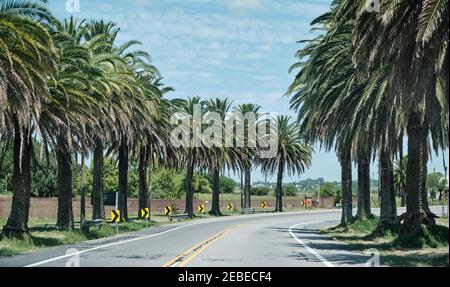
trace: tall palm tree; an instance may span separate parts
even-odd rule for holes
[[[57,183],[58,201],[58,213],[57,228],[64,230],[74,230],[74,223],[72,205],[72,157],[77,150],[85,154],[92,143],[88,130],[94,130],[99,128],[98,116],[110,93],[110,88],[104,84],[103,80],[105,76],[102,67],[105,63],[113,60],[113,56],[103,53],[93,54],[96,47],[107,44],[100,37],[83,43],[83,34],[85,30],[85,21],[79,21],[71,18],[62,22],[54,21],[50,29],[59,53],[58,62],[58,70],[53,76],[54,81],[50,88],[52,96],[52,101],[44,106],[41,117],[42,132],[44,141],[50,138],[56,154],[58,169]]]
[[[402,125],[407,128],[408,142],[408,158],[406,182],[407,198],[407,211],[402,217],[404,223],[401,236],[410,237],[416,237],[423,234],[422,224],[433,225],[435,215],[429,210],[426,193],[426,180],[430,133],[433,140],[433,147],[435,151],[439,146],[448,148],[448,139],[441,135],[448,134],[448,130],[443,130],[442,119],[448,119],[448,46],[449,24],[449,6],[448,1],[404,1],[384,0],[380,1],[380,13],[365,13],[362,3],[346,0],[341,2],[337,20],[345,18],[351,13],[357,15],[357,21],[354,30],[355,59],[358,64],[359,74],[363,77],[369,77],[382,66],[389,62],[390,69],[386,92],[386,98],[390,105],[397,107],[402,115]],[[439,80],[442,79],[443,95],[436,94]]]
[[[93,181],[92,204],[93,206],[92,219],[105,219],[105,215],[103,193],[104,188],[103,183],[104,152],[105,148],[104,141],[112,137],[111,134],[116,131],[109,113],[110,109],[107,107],[111,107],[116,102],[112,100],[112,94],[110,94],[110,99],[109,104],[105,106],[102,113],[99,114],[99,123],[102,128],[91,131],[94,140],[93,149]],[[110,44],[108,45],[102,45],[96,48],[94,52],[99,53],[111,53],[116,38],[120,30],[114,23],[101,20],[87,23],[84,36],[88,42],[89,41],[94,38],[103,37],[105,42]],[[120,89],[116,80],[115,70],[114,65],[108,68],[108,79],[113,79],[113,86],[117,86],[116,91],[117,93]]]
[[[361,142],[364,149],[354,149],[356,154],[362,155],[366,158],[369,151],[367,140],[361,137],[356,138],[358,125],[354,121],[349,110],[366,106],[359,105],[354,96],[362,88],[356,84],[353,66],[351,62],[351,32],[352,24],[348,23],[334,34],[327,30],[333,18],[332,11],[312,21],[312,25],[321,24],[325,33],[307,42],[307,46],[296,53],[300,61],[292,66],[290,71],[301,68],[286,94],[293,95],[291,102],[291,107],[299,112],[298,119],[301,123],[301,130],[307,140],[312,143],[317,141],[327,150],[334,148],[338,155],[341,166],[341,175],[343,202],[342,215],[342,223],[347,223],[352,217],[352,176],[351,169],[352,147],[358,146],[355,141]]]
[[[263,172],[267,174],[277,174],[276,199],[276,203],[275,210],[279,212],[283,212],[282,194],[283,196],[283,177],[287,174],[291,176],[295,174],[300,174],[311,165],[313,150],[313,148],[306,144],[302,138],[300,128],[298,124],[292,122],[290,117],[286,116],[278,116],[276,120],[278,127],[278,146],[276,156],[272,158],[260,158],[258,161]]]
[[[155,67],[150,64],[150,56],[145,52],[140,50],[129,52],[129,48],[140,43],[136,41],[130,41],[121,46],[114,49],[115,54],[122,57],[125,64],[120,67],[122,74],[127,80],[132,89],[124,90],[122,95],[127,99],[123,103],[129,113],[124,129],[118,135],[116,143],[118,151],[119,189],[119,207],[122,219],[127,220],[128,216],[127,200],[128,198],[128,175],[129,155],[134,143],[139,142],[147,138],[149,134],[155,136],[156,125],[158,117],[158,108],[161,97],[161,91],[156,87],[152,81],[159,77],[159,73]]]
[[[244,203],[243,208],[251,208],[251,179],[252,161],[256,160],[253,158],[249,158],[250,162],[246,163],[248,167],[244,169],[243,174],[244,172],[244,185],[243,183],[244,191]],[[251,115],[254,119],[255,123],[255,133],[256,131],[256,123],[258,119],[258,113],[262,106],[255,104],[242,104],[234,108],[234,113],[239,113],[243,116],[247,115]],[[249,152],[244,150],[249,149],[249,137],[251,132],[250,128],[250,123],[244,119],[244,137],[243,142],[244,146],[243,149],[243,153]]]
[[[208,167],[206,163],[207,157],[207,150],[200,138],[196,138],[200,135],[202,127],[201,123],[194,123],[194,120],[197,121],[202,119],[194,119],[195,113],[200,112],[202,116],[205,111],[205,103],[198,97],[194,97],[184,100],[172,101],[176,111],[180,111],[189,123],[189,134],[184,136],[189,136],[187,146],[180,143],[176,145],[179,145],[176,161],[178,162],[178,166],[186,169],[186,180],[185,213],[192,217],[194,213],[193,201],[194,197],[194,176],[195,170],[204,170]]]
[[[151,90],[158,89],[156,93],[161,98],[151,99],[157,102],[158,108],[157,115],[154,115],[155,119],[141,130],[142,136],[137,138],[135,142],[135,150],[139,158],[138,170],[139,202],[139,209],[149,207],[148,196],[148,188],[150,184],[151,177],[147,177],[148,172],[152,172],[150,168],[156,164],[163,165],[168,153],[172,150],[169,142],[169,118],[171,109],[170,102],[162,98],[164,94],[173,90],[170,86],[163,88],[161,82],[162,78],[155,78],[155,74],[141,73],[138,77],[138,81],[147,93],[152,93]]]
[[[225,168],[225,164],[230,161],[229,154],[226,153],[230,150],[224,145],[225,120],[232,104],[228,98],[223,100],[219,99],[212,99],[206,102],[206,108],[208,113],[217,113],[221,122],[213,124],[220,125],[222,134],[220,136],[215,134],[213,139],[206,139],[209,141],[213,141],[217,144],[207,143],[212,145],[208,148],[209,160],[209,168],[212,175],[212,184],[213,186],[212,201],[210,213],[217,216],[221,214],[220,207],[220,173],[223,168]]]
[[[50,99],[50,95],[47,84],[47,78],[54,70],[56,57],[51,36],[40,20],[48,21],[52,19],[51,12],[39,1],[9,1],[1,0],[0,6],[0,129],[4,129],[9,136],[13,137],[13,173],[11,181],[13,196],[11,211],[7,222],[3,229],[2,236],[23,238],[28,235],[28,214],[31,190],[31,179],[30,162],[32,150],[32,128],[39,120],[42,103]]]

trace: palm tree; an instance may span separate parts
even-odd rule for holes
[[[402,115],[402,125],[407,128],[408,142],[408,158],[406,180],[407,202],[407,212],[401,217],[404,221],[401,237],[417,237],[423,234],[421,224],[433,225],[435,215],[429,210],[426,194],[426,180],[429,145],[429,137],[430,133],[433,140],[433,147],[436,151],[439,146],[448,148],[448,140],[441,135],[448,135],[448,124],[443,125],[442,120],[448,119],[448,76],[448,56],[449,6],[447,1],[401,1],[385,0],[380,1],[380,13],[364,13],[361,3],[345,0],[340,7],[337,20],[345,18],[350,14],[357,14],[357,20],[354,30],[355,58],[359,65],[358,70],[362,77],[370,77],[373,72],[379,70],[385,63],[389,63],[390,69],[385,97],[391,106],[396,106]],[[436,93],[440,80],[442,84],[443,94]],[[443,126],[447,126],[447,130],[442,130]]]
[[[177,100],[172,103],[175,108],[175,111],[180,111],[189,122],[189,137],[187,146],[179,144],[179,146],[176,161],[178,162],[178,166],[186,169],[186,182],[185,213],[192,217],[194,214],[193,202],[194,196],[194,178],[195,170],[198,169],[203,170],[207,168],[207,164],[206,161],[208,157],[207,153],[207,149],[203,144],[200,137],[198,138],[200,132],[202,128],[201,123],[197,123],[201,126],[195,126],[194,123],[194,116],[196,112],[200,112],[202,116],[205,111],[205,103],[198,97],[193,97],[186,100]]]
[[[220,123],[213,123],[216,125],[220,125],[222,134],[220,135],[214,134],[212,140],[211,138],[207,139],[210,146],[208,148],[208,164],[212,177],[212,181],[213,189],[211,207],[210,213],[217,216],[221,214],[220,209],[220,187],[219,183],[220,179],[220,171],[224,168],[226,163],[231,163],[230,158],[228,153],[229,149],[224,146],[225,119],[227,114],[230,109],[232,104],[228,98],[223,100],[219,99],[212,99],[206,102],[206,108],[208,113],[217,113],[221,117],[213,120],[220,120]]]
[[[312,156],[313,152],[313,148],[308,145],[303,141],[299,125],[291,122],[291,118],[287,116],[280,116],[276,119],[278,127],[278,146],[276,156],[272,158],[260,158],[258,161],[263,172],[267,174],[277,174],[276,199],[276,205],[275,210],[279,212],[283,212],[282,196],[283,192],[282,187],[282,182],[286,172],[289,175],[300,174],[311,165]]]
[[[119,207],[122,219],[127,220],[128,216],[127,200],[128,198],[128,176],[129,154],[133,147],[133,144],[148,139],[148,135],[155,136],[156,124],[159,117],[159,103],[162,97],[161,92],[152,82],[159,77],[159,73],[155,67],[150,64],[150,58],[147,52],[136,50],[138,51],[128,52],[129,48],[140,43],[136,41],[130,41],[119,47],[114,49],[115,54],[123,58],[125,64],[120,67],[122,75],[132,89],[128,89],[123,91],[126,101],[124,101],[126,111],[129,113],[125,123],[125,127],[118,135],[116,143],[118,151],[119,187]]]
[[[95,130],[100,128],[98,117],[102,110],[102,106],[107,103],[107,98],[112,90],[104,83],[105,71],[104,66],[114,60],[114,55],[103,53],[93,53],[101,47],[109,44],[99,37],[83,43],[83,36],[85,29],[85,22],[71,18],[61,23],[55,20],[50,28],[59,53],[58,62],[58,71],[53,75],[54,83],[50,87],[52,101],[44,106],[41,117],[42,132],[44,141],[51,137],[56,155],[58,168],[57,184],[58,200],[58,213],[57,228],[63,230],[74,230],[74,223],[72,205],[72,156],[76,150],[86,154],[89,147],[93,142],[87,130]]]
[[[42,103],[50,98],[47,82],[47,76],[53,72],[55,66],[54,59],[56,58],[52,39],[46,28],[38,20],[51,20],[52,16],[48,9],[40,2],[32,1],[2,1],[0,3],[0,114],[0,129],[6,131],[8,135],[13,137],[13,173],[11,181],[13,196],[11,211],[7,222],[3,229],[2,236],[22,238],[28,235],[28,216],[31,188],[31,181],[30,164],[32,149],[32,126],[38,122]]]
[[[244,169],[243,174],[244,172],[244,203],[243,208],[251,208],[251,176],[252,164],[253,158],[249,158],[250,162],[246,163],[248,167]],[[242,104],[234,108],[234,113],[239,113],[243,116],[247,115],[251,115],[255,121],[255,125],[258,118],[258,113],[262,106],[255,104]],[[243,153],[246,153],[245,149],[249,148],[249,137],[251,132],[250,127],[250,123],[244,120],[244,142]],[[255,132],[256,130],[256,124],[255,126]]]
[[[162,98],[154,99],[157,103],[159,111],[155,117],[153,125],[150,124],[141,130],[142,136],[137,138],[135,143],[136,147],[135,149],[138,154],[139,160],[138,168],[139,188],[139,209],[150,207],[150,203],[148,201],[148,188],[150,184],[151,178],[150,176],[146,177],[149,171],[151,174],[151,167],[158,163],[158,164],[163,165],[168,153],[172,151],[169,141],[169,118],[171,109],[170,102],[163,99],[163,95],[168,92],[174,90],[170,87],[162,88],[163,84],[161,82],[162,78],[155,78],[155,75],[146,73],[138,75],[138,81],[147,93],[152,93],[152,90],[157,89],[159,90],[154,93]],[[150,182],[147,185],[147,180]]]
[[[348,23],[335,33],[328,31],[333,18],[332,11],[312,21],[312,25],[321,24],[326,34],[309,41],[303,41],[308,43],[304,49],[297,51],[297,57],[301,60],[290,68],[292,70],[302,67],[286,94],[293,95],[291,102],[291,108],[298,111],[298,119],[301,124],[301,130],[307,141],[312,143],[317,141],[327,150],[334,148],[338,155],[341,166],[341,175],[343,202],[342,215],[342,223],[347,223],[352,217],[352,176],[351,169],[352,147],[361,147],[353,149],[356,155],[365,156],[360,159],[366,159],[370,154],[368,140],[360,136],[356,137],[359,128],[366,128],[355,121],[363,121],[359,118],[352,119],[350,110],[367,107],[359,104],[355,95],[363,90],[363,86],[355,85],[356,81],[351,56],[351,32],[352,24]]]
[[[104,141],[111,137],[115,130],[112,120],[109,113],[111,109],[107,108],[112,106],[116,102],[112,100],[112,94],[109,95],[110,100],[108,105],[106,105],[100,114],[99,123],[101,128],[96,130],[91,131],[94,140],[93,149],[93,181],[92,204],[93,206],[92,219],[105,219],[105,215],[103,193],[103,177],[104,155],[104,150],[105,148]],[[102,45],[96,48],[94,52],[97,53],[111,53],[116,38],[119,32],[119,28],[114,23],[101,20],[87,23],[84,36],[88,42],[89,41],[94,38],[102,37],[106,43],[110,45]],[[107,83],[108,79],[113,79],[113,86],[117,85],[114,65],[109,68]],[[116,90],[120,89],[118,86]]]

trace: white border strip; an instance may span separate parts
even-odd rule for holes
[[[334,265],[327,260],[316,251],[307,245],[304,241],[299,238],[293,233],[292,229],[294,229],[301,225],[305,225],[305,222],[300,224],[297,224],[292,226],[289,228],[289,232],[290,236],[300,244],[312,254],[328,267],[335,267]],[[306,224],[309,224],[327,221],[329,220],[321,220],[323,221],[307,222]]]
[[[184,225],[174,228],[157,233],[141,237],[116,242],[102,245],[87,249],[51,258],[23,266],[26,267],[35,267],[66,258],[100,249],[132,242],[150,238],[154,237],[178,230],[184,228],[201,224],[205,224],[213,222],[228,221],[232,220],[249,218],[253,217],[256,218],[260,217],[283,216],[296,215],[316,213],[332,213],[340,210],[318,210],[316,211],[304,212],[271,213],[252,215],[244,217],[236,216],[231,216],[227,218],[221,218],[218,220],[215,218],[210,220],[206,220]]]
[[[157,233],[146,236],[116,242],[102,245],[87,249],[80,251],[67,254],[60,256],[55,257],[24,266],[25,267],[34,267],[59,260],[88,252],[100,249],[118,245],[136,241],[150,238],[171,232],[184,228],[195,225],[197,224],[189,224],[167,230]]]

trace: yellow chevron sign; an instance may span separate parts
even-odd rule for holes
[[[263,209],[267,207],[267,203],[264,201],[262,201],[261,204],[261,208],[263,208]]]
[[[205,208],[204,204],[199,204],[198,207],[198,211],[199,213],[203,213],[205,209]]]
[[[112,223],[116,223],[120,222],[121,218],[120,220],[120,210],[112,210],[111,213],[111,221]]]
[[[232,210],[233,209],[233,205],[230,203],[228,203],[227,206],[228,210]]]
[[[148,219],[150,214],[149,213],[149,208],[144,208],[140,210],[140,214],[142,219]]]
[[[168,216],[172,214],[172,208],[169,206],[165,206],[165,215]]]

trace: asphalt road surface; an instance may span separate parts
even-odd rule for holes
[[[63,246],[41,250],[8,258],[0,258],[0,266],[53,267],[75,266],[88,267],[98,266],[103,267],[212,267],[220,266],[229,267],[316,267],[364,266],[372,257],[371,252],[361,253],[349,251],[346,245],[332,240],[317,230],[340,222],[341,210],[320,210],[278,214],[271,213],[252,215],[223,217],[150,228],[116,237],[101,239],[68,246]],[[440,208],[432,209],[439,214]]]

